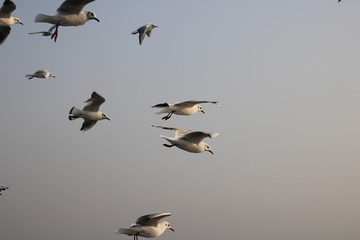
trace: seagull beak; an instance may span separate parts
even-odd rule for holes
[[[99,22],[101,21],[97,18],[94,18],[94,21],[95,19],[98,23]]]
[[[202,110],[200,111],[204,114],[206,113]]]
[[[169,229],[174,232],[175,230],[174,229],[170,227]]]
[[[214,153],[210,150],[207,151],[214,155]]]
[[[19,24],[23,25],[22,21],[21,23],[20,21]]]
[[[110,121],[110,118],[106,117],[106,119]]]

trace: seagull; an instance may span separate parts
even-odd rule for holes
[[[214,133],[199,131],[195,131],[175,128],[169,127],[158,126],[152,125],[154,127],[161,128],[167,130],[171,130],[175,131],[175,136],[174,138],[170,138],[162,135],[159,136],[172,144],[162,144],[165,146],[170,148],[174,146],[175,146],[183,150],[194,153],[199,153],[204,151],[208,151],[212,154],[214,154],[211,150],[209,145],[204,142],[202,142],[203,139],[207,137],[213,138],[219,135],[219,133]]]
[[[150,37],[152,32],[153,28],[157,28],[158,26],[155,25],[150,23],[151,24],[147,24],[139,28],[131,33],[131,34],[135,35],[135,34],[139,33],[139,44],[141,45],[145,37],[145,33],[148,37]]]
[[[107,115],[99,111],[99,108],[101,104],[105,102],[105,98],[95,92],[93,92],[91,96],[91,98],[84,102],[89,103],[81,110],[75,107],[72,107],[69,113],[70,114],[69,119],[70,120],[74,120],[79,118],[83,118],[85,120],[84,121],[80,130],[81,131],[86,131],[90,129],[96,124],[98,120],[101,120],[106,119],[110,121],[110,118],[107,117]]]
[[[2,195],[1,192],[2,191],[9,189],[10,186],[4,186],[0,185],[0,195]]]
[[[11,13],[16,9],[16,5],[10,0],[5,0],[2,7],[0,9],[0,45],[4,42],[10,33],[12,24],[13,25],[18,24],[24,25],[23,24],[18,18],[14,17],[11,16]]]
[[[29,79],[31,79],[35,77],[38,78],[47,78],[51,77],[55,78],[55,76],[52,72],[51,74],[48,70],[38,70],[33,74],[28,74],[25,76]]]
[[[54,31],[53,31],[56,27],[56,25],[53,26],[47,31],[34,32],[28,33],[31,34],[42,34],[42,36],[52,36],[54,33]]]
[[[42,14],[38,14],[35,19],[35,22],[44,22],[56,25],[55,26],[55,31],[50,38],[55,40],[53,41],[56,42],[58,35],[58,26],[77,26],[84,25],[88,20],[92,20],[100,21],[96,16],[94,12],[86,11],[82,11],[83,7],[89,3],[96,0],[65,0],[57,10],[58,14],[53,16],[46,15]]]
[[[130,228],[121,228],[116,232],[119,234],[125,234],[129,236],[134,236],[134,240],[138,240],[138,236],[149,238],[159,237],[159,236],[163,234],[166,229],[168,229],[172,231],[175,231],[167,221],[158,222],[163,218],[171,215],[171,213],[157,213],[155,214],[151,214],[142,216],[137,219],[136,223],[131,225]]]
[[[341,0],[338,0],[338,2],[341,2]]]
[[[169,113],[161,119],[166,120],[167,120],[173,115],[171,114],[184,115],[192,115],[198,112],[200,112],[205,113],[202,107],[203,106],[197,105],[200,103],[209,103],[216,104],[220,106],[222,106],[216,101],[205,101],[191,100],[193,101],[177,102],[173,102],[163,103],[152,106],[152,108],[164,108],[160,111],[155,114]]]

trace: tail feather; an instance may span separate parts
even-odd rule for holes
[[[35,22],[44,22],[54,24],[58,24],[58,20],[57,22],[56,18],[53,17],[48,15],[42,14],[38,14],[35,18]]]
[[[130,228],[121,228],[117,230],[116,233],[121,234],[125,234],[129,236],[134,235],[135,235],[139,232],[135,230]]]
[[[70,114],[69,118],[68,116],[69,120],[74,120],[78,118],[80,118],[81,110],[75,107],[72,107],[69,112],[69,116]]]
[[[136,30],[131,33],[132,34],[134,35],[138,33],[138,30]]]
[[[28,74],[25,76],[29,79],[32,79],[34,76],[30,74]]]

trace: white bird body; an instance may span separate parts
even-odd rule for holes
[[[167,216],[171,216],[171,213],[155,213],[157,214],[153,214],[145,215],[137,219],[136,223],[131,225],[130,228],[121,228],[116,232],[119,234],[125,234],[129,236],[134,236],[134,240],[138,239],[138,236],[149,238],[151,238],[158,237],[164,233],[166,229],[168,229],[172,231],[174,231],[174,230],[169,223],[170,222],[164,221],[160,222],[161,219]]]
[[[171,147],[175,146],[183,150],[193,153],[200,153],[206,151],[210,152],[212,155],[213,153],[210,147],[207,143],[203,142],[202,140],[207,137],[213,138],[219,135],[218,133],[214,133],[199,131],[195,131],[175,128],[159,126],[154,126],[152,127],[156,127],[161,128],[167,130],[174,130],[175,132],[175,137],[173,138],[168,137],[161,135],[159,136],[167,141],[172,144],[170,145],[166,144],[162,144],[167,147]]]
[[[14,24],[19,24],[23,25],[19,18],[13,17],[11,16],[12,12],[16,10],[16,5],[10,0],[5,0],[2,7],[0,9],[0,45],[4,42],[10,33],[11,31],[11,26],[16,25]]]
[[[30,79],[35,78],[33,77],[40,78],[46,78],[46,79],[50,77],[54,77],[55,79],[55,75],[46,70],[38,70],[33,74],[27,74],[26,77],[28,77]]]
[[[91,96],[91,98],[86,101],[88,104],[81,110],[75,107],[72,107],[69,113],[69,120],[74,120],[80,118],[84,119],[83,125],[82,126],[80,130],[82,131],[86,131],[90,129],[100,120],[106,119],[110,121],[110,118],[107,117],[107,115],[99,111],[99,108],[101,104],[105,102],[105,98],[102,97],[102,96],[95,92],[93,92]]]
[[[190,100],[192,101],[178,102],[173,102],[163,103],[152,106],[152,108],[164,108],[160,111],[155,114],[160,114],[167,113],[169,114],[162,118],[163,120],[167,120],[173,115],[171,114],[182,115],[192,115],[198,112],[200,112],[205,113],[202,107],[199,103],[210,103],[220,105],[217,101],[210,101]]]
[[[88,12],[82,11],[78,14],[65,14],[67,15],[60,14],[52,16],[43,14],[38,14],[35,19],[35,22],[44,22],[56,25],[65,26],[79,26],[84,25],[87,21],[91,20],[88,17]]]

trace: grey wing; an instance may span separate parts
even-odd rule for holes
[[[154,108],[164,108],[173,106],[177,104],[179,102],[170,102],[166,103],[163,103],[157,104],[151,107]]]
[[[156,227],[160,220],[163,218],[171,215],[171,213],[158,213],[154,214],[150,214],[142,216],[137,219],[136,224],[143,225],[147,225]]]
[[[84,121],[80,130],[81,131],[85,132],[86,131],[92,128],[97,122],[98,121]]]
[[[105,102],[105,98],[98,94],[99,93],[93,92],[91,96],[91,98],[86,101],[85,102],[89,103],[82,109],[85,111],[87,111],[98,112],[99,110],[100,105]]]
[[[44,76],[48,73],[47,72],[46,70],[38,70],[33,74],[36,75],[40,76]]]
[[[10,33],[11,31],[11,27],[6,27],[8,26],[2,27],[0,25],[0,45],[4,42]]]
[[[192,101],[187,101],[175,104],[175,106],[184,107],[191,107],[197,104],[203,103],[207,103],[220,104],[216,101],[211,101],[195,100],[190,100]]]
[[[152,125],[154,127],[161,128],[167,130],[171,130],[175,131],[175,137],[176,139],[181,138],[187,134],[193,131],[191,130],[181,129],[170,127],[166,127],[162,126]]]
[[[204,138],[208,137],[213,138],[219,135],[218,133],[214,133],[198,131],[195,131],[188,133],[181,137],[181,139],[182,139],[189,142],[196,143],[196,144],[201,142]]]
[[[76,14],[81,12],[84,6],[91,2],[92,2],[96,0],[65,0],[57,10],[58,13],[69,14]]]
[[[10,0],[5,0],[2,7],[1,6],[0,13],[0,17],[8,18],[11,17],[11,13],[16,9],[16,5]]]

